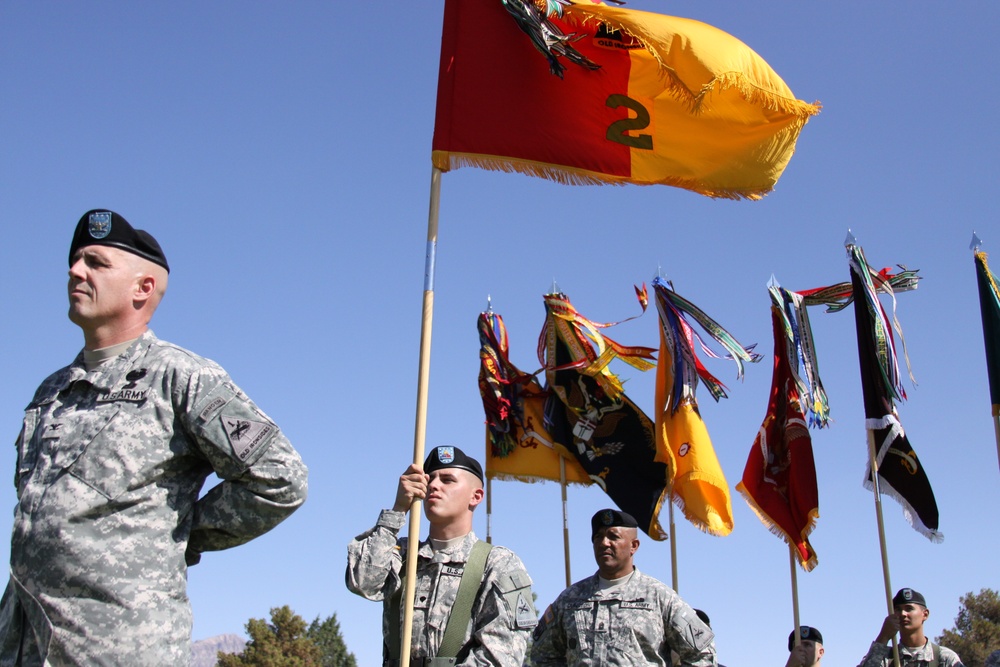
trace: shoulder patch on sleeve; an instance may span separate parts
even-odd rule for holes
[[[534,628],[537,624],[537,614],[531,602],[530,597],[525,595],[526,590],[530,593],[530,588],[525,590],[519,591],[515,606],[515,625],[519,628]]]
[[[228,415],[224,412],[220,418],[227,437],[234,454],[241,462],[245,462],[260,446],[269,442],[277,427],[267,422],[253,420],[237,415]]]
[[[534,628],[537,624],[537,613],[533,605],[531,587],[531,579],[523,569],[502,575],[497,581],[496,585],[504,599],[513,617],[514,627],[518,629],[527,629]]]
[[[714,632],[696,616],[685,613],[682,617],[683,630],[682,634],[687,638],[691,645],[699,650],[703,650],[714,643]]]
[[[200,442],[237,465],[227,474],[239,474],[239,470],[249,467],[260,457],[280,432],[277,426],[262,412],[237,388],[227,381],[210,384],[206,381],[202,386],[189,423],[192,433],[199,438]],[[206,451],[218,473],[221,462]]]

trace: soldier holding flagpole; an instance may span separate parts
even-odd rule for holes
[[[876,639],[858,667],[887,667],[893,663],[893,657],[888,644],[898,631],[900,639],[898,644],[900,667],[921,667],[925,665],[933,665],[937,667],[963,667],[963,663],[957,654],[950,649],[934,644],[924,634],[924,624],[930,614],[924,596],[911,588],[904,588],[899,590],[893,598],[893,613],[886,617]]]
[[[484,500],[483,475],[480,463],[455,446],[434,447],[422,466],[411,464],[400,477],[393,509],[383,509],[375,526],[354,539],[348,548],[347,588],[368,600],[383,601],[383,666],[398,667],[402,651],[402,593],[405,587],[403,567],[408,551],[408,539],[397,537],[415,500],[425,499],[425,513],[430,523],[429,538],[418,545],[411,645],[409,655],[409,667],[484,665],[521,667],[530,633],[538,621],[532,599],[531,580],[519,558],[511,550],[478,540],[472,529],[474,509]]]

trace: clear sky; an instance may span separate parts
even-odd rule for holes
[[[0,387],[0,421],[13,444],[24,408],[43,377],[72,360],[83,341],[66,316],[66,258],[73,226],[84,210],[108,206],[159,237],[172,267],[170,290],[152,324],[157,335],[216,360],[281,425],[311,468],[310,500],[286,523],[246,547],[207,556],[189,572],[195,639],[242,630],[245,622],[285,603],[309,620],[337,612],[348,645],[365,667],[380,660],[380,606],[349,594],[343,582],[347,543],[392,503],[397,478],[412,457],[421,301],[442,2],[24,2],[0,1],[0,184],[4,381]],[[717,405],[701,390],[701,408],[731,488],[738,482],[768,401],[772,344],[766,284],[771,274],[795,291],[849,279],[843,241],[850,227],[875,268],[900,263],[920,270],[920,289],[899,296],[898,307],[917,381],[899,415],[937,493],[945,542],[934,545],[907,526],[897,504],[886,499],[885,516],[893,587],[913,586],[929,599],[931,635],[953,625],[961,594],[1000,586],[997,564],[998,463],[990,410],[973,261],[967,245],[975,229],[1000,263],[1000,226],[997,221],[1000,80],[996,73],[1000,5],[995,2],[714,2],[633,0],[628,6],[695,18],[734,34],[766,58],[800,99],[824,104],[801,134],[796,153],[774,192],[760,202],[717,201],[668,187],[570,187],[523,176],[464,169],[443,175],[427,441],[483,453],[483,415],[477,387],[478,343],[475,323],[489,296],[509,327],[513,361],[534,370],[535,341],[544,316],[541,298],[555,280],[584,315],[599,321],[619,320],[637,311],[631,285],[652,279],[659,265],[682,294],[768,356],[738,384],[733,366],[707,359],[710,370],[729,384],[731,398]],[[866,454],[853,314],[812,311],[820,364],[836,422],[813,436],[822,512],[813,540],[820,566],[798,577],[802,621],[823,631],[830,667],[858,664],[886,613],[872,494],[861,487]],[[787,550],[733,492],[734,533],[713,538],[680,521],[677,542],[681,596],[711,615],[721,662],[746,667],[783,665],[792,618]],[[513,548],[527,564],[542,608],[564,588],[559,485],[493,484],[493,541]],[[595,571],[586,531],[591,513],[611,503],[597,488],[573,489],[569,493],[573,580]],[[636,557],[639,568],[669,582],[670,545],[645,539]],[[623,344],[656,344],[655,312],[609,333]],[[651,414],[654,376],[619,366],[631,398]],[[13,447],[0,456],[0,479],[13,479]],[[0,493],[5,517],[16,502],[10,483]],[[486,512],[477,512],[476,532],[486,533]]]

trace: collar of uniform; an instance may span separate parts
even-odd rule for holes
[[[86,372],[83,366],[83,355],[82,351],[74,363],[74,367],[79,363],[85,375],[76,379],[86,381],[99,390],[110,391],[121,385],[125,375],[146,352],[150,345],[157,339],[151,330],[147,329],[144,333],[134,340],[126,352],[90,372]]]
[[[48,377],[40,384],[26,409],[51,402],[58,395],[80,381],[86,381],[101,389],[108,390],[115,385],[107,382],[117,382],[122,378],[122,374],[136,362],[157,339],[151,330],[147,330],[137,340],[125,355],[90,374],[86,371],[82,349],[69,365],[60,369]],[[128,359],[123,366],[122,359]],[[116,367],[119,372],[113,372]]]
[[[467,562],[473,547],[477,539],[474,532],[470,531],[461,542],[452,547],[435,552],[428,540],[421,543],[418,555],[422,558],[437,563],[449,562],[454,563],[463,563]]]
[[[925,642],[923,646],[917,647],[909,647],[905,645],[900,641],[900,651],[914,658],[928,661],[929,663],[933,658],[933,650],[929,638],[925,638]]]
[[[587,594],[591,600],[604,600],[631,599],[634,597],[639,580],[642,576],[637,566],[635,567],[629,579],[624,585],[612,589],[601,590],[599,573],[596,573],[588,579],[588,587]]]

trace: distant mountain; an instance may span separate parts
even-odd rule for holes
[[[218,650],[227,653],[241,653],[245,648],[248,641],[236,634],[224,634],[197,641],[192,643],[192,654],[191,667],[216,667]]]

